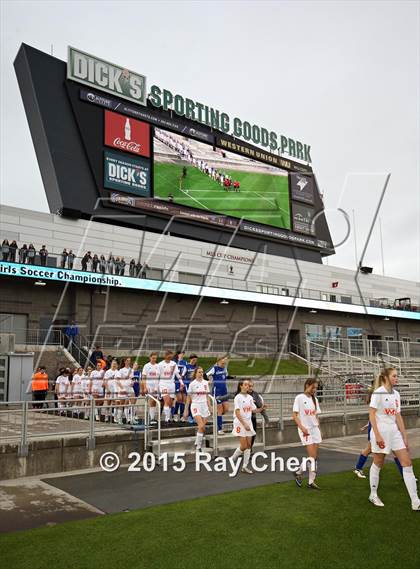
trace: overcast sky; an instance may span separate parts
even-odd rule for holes
[[[68,44],[145,75],[149,86],[155,84],[243,119],[310,144],[314,170],[327,205],[327,216],[335,243],[343,239],[347,227],[337,208],[345,209],[352,220],[354,209],[358,255],[362,253],[387,173],[391,174],[390,183],[380,212],[386,275],[415,280],[419,279],[419,94],[419,1],[380,2],[296,1],[127,2],[119,1],[3,2],[1,8],[1,203],[41,211],[49,211],[12,63],[22,41],[48,53],[66,61]],[[330,265],[355,268],[354,234],[327,260]],[[382,273],[379,232],[377,223],[363,263],[373,266],[375,273]]]

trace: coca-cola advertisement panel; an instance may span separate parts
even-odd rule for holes
[[[127,152],[150,158],[150,125],[132,118],[111,111],[105,110],[105,145]]]

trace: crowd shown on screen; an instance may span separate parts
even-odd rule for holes
[[[87,251],[80,260],[81,266],[81,270],[93,272],[106,273],[113,275],[119,275],[123,276],[126,272],[126,266],[128,266],[128,276],[139,278],[146,278],[149,267],[147,263],[142,263],[133,259],[127,264],[124,257],[114,256],[111,251],[107,258],[103,255],[92,254],[91,251]],[[32,243],[19,246],[15,240],[9,243],[9,239],[4,239],[1,245],[1,258],[3,262],[7,262],[34,265],[39,264],[46,267],[48,263],[48,257],[57,257],[57,255],[51,255],[44,244],[38,251]],[[64,248],[58,259],[58,266],[62,268],[74,269],[76,257],[72,249]]]

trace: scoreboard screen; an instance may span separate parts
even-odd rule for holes
[[[303,248],[301,258],[320,262],[321,256],[334,253],[315,177],[310,166],[287,159],[194,120],[154,106],[146,98],[141,102],[96,88],[66,76],[66,63],[23,44],[15,60],[15,68],[51,212],[126,225],[154,232],[169,231],[174,235],[274,254],[293,256],[290,245]],[[125,80],[132,73],[121,69],[120,80]]]

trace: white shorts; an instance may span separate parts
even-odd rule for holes
[[[120,399],[125,399],[132,398],[136,395],[134,395],[134,391],[135,390],[131,389],[128,391],[119,391],[117,395]]]
[[[146,384],[147,392],[152,395],[157,394],[159,390],[159,383],[158,381],[150,380],[146,380]]]
[[[206,418],[210,416],[209,408],[207,403],[192,403],[190,407],[191,409],[191,413],[193,417],[197,416],[201,416],[202,418]]]
[[[371,432],[371,444],[372,452],[375,453],[389,454],[393,451],[401,450],[406,448],[401,433],[396,425],[389,426],[385,426],[378,424],[378,429],[385,443],[385,448],[381,449],[377,444],[375,434],[372,428]]]
[[[165,396],[163,395],[168,395],[172,398],[176,397],[175,396],[175,382],[171,381],[160,381],[159,384],[159,389],[160,395]]]
[[[306,446],[308,445],[315,444],[319,444],[322,442],[322,438],[320,430],[318,427],[306,427],[307,431],[309,432],[309,436],[305,436],[302,431],[298,428],[298,432],[302,445]]]
[[[246,430],[237,418],[235,416],[233,423],[233,427],[232,434],[239,437],[251,437],[255,435],[257,434],[253,428],[253,426],[251,420],[249,420],[249,424],[250,430]]]

